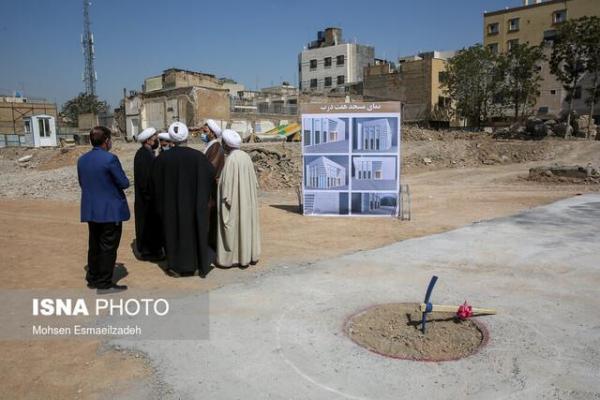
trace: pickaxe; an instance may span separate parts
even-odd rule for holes
[[[430,299],[432,291],[437,281],[438,277],[434,275],[431,279],[427,288],[425,297],[424,302],[420,304],[420,310],[422,314],[421,323],[423,334],[426,330],[427,314],[433,312],[446,312],[457,313],[461,307],[460,305],[435,305],[430,303]],[[475,314],[496,314],[496,310],[487,308],[475,308],[468,306],[470,313]]]

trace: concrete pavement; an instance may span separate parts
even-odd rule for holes
[[[116,340],[110,344],[145,352],[156,368],[159,378],[172,388],[170,397],[185,399],[413,399],[600,399],[600,195],[583,195],[509,217],[480,223],[445,233],[401,242],[383,248],[307,265],[283,267],[249,282],[227,286],[210,292],[210,340],[140,341]],[[347,339],[342,330],[345,319],[358,310],[377,303],[422,301],[427,283],[433,274],[440,276],[432,300],[437,303],[462,303],[465,299],[475,306],[496,307],[499,315],[479,318],[490,330],[490,342],[479,353],[458,361],[438,363],[425,363],[386,358],[367,351]],[[197,297],[180,298],[175,305],[178,317],[173,330],[186,330],[186,321],[206,317],[198,314]]]

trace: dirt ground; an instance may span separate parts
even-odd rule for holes
[[[420,329],[420,313],[418,304],[395,303],[397,304],[382,304],[365,310],[351,318],[345,326],[347,335],[354,341],[364,347],[378,354],[396,358],[427,361],[445,361],[454,360],[468,356],[476,352],[484,340],[484,333],[473,320],[459,320],[451,313],[433,313],[428,316],[425,335]]]
[[[262,192],[260,210],[263,240],[263,258],[256,267],[245,270],[213,270],[205,280],[197,277],[178,279],[167,277],[156,265],[137,261],[131,251],[134,226],[133,220],[125,224],[118,260],[130,273],[121,282],[133,288],[207,291],[230,283],[254,278],[273,268],[303,264],[362,250],[375,248],[401,240],[445,231],[478,221],[509,215],[525,209],[582,193],[600,190],[600,185],[579,185],[531,182],[526,180],[529,168],[550,162],[600,165],[600,142],[560,142],[555,146],[544,144],[544,156],[533,161],[524,158],[508,163],[500,157],[499,162],[489,163],[465,160],[465,166],[458,167],[446,158],[432,163],[418,162],[438,148],[456,145],[434,141],[429,148],[426,142],[413,145],[425,149],[409,157],[415,163],[404,170],[403,183],[409,184],[412,194],[412,221],[371,218],[338,218],[304,217],[297,213],[297,196],[293,189]],[[109,388],[112,397],[122,395],[141,382],[155,383],[151,368],[142,357],[104,349],[100,341],[26,341],[0,341],[2,384],[0,388],[0,398],[58,399],[71,398],[97,399],[106,397]],[[0,289],[31,288],[83,288],[87,246],[87,227],[79,222],[79,204],[75,201],[0,197],[0,253],[3,257],[0,273]],[[42,167],[63,166],[64,162],[52,159]]]

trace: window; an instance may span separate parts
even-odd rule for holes
[[[49,119],[45,118],[41,118],[38,120],[39,128],[39,133],[40,137],[50,137],[51,132],[50,131]]]
[[[345,59],[344,55],[340,55],[336,57],[336,64],[337,66],[344,65],[344,61]]]
[[[304,145],[307,146],[311,146],[311,141],[310,130],[304,130]]]
[[[548,43],[552,43],[556,40],[557,36],[557,31],[555,30],[545,30],[543,34],[543,38],[544,42]]]
[[[498,44],[496,43],[489,43],[487,47],[493,54],[497,54],[498,52]]]
[[[518,45],[518,39],[507,40],[507,50],[509,51],[513,49],[515,45]]]
[[[518,31],[519,29],[519,18],[512,18],[514,19],[509,19],[508,24],[508,30],[509,32]]]
[[[567,19],[567,10],[565,9],[561,10],[558,10],[553,13],[553,22],[554,24],[558,24],[566,21]]]
[[[331,67],[332,63],[332,59],[331,57],[327,57],[325,58],[324,59],[324,65],[327,69],[327,67]]]
[[[552,95],[556,95],[556,90],[554,89],[552,90],[550,90],[550,94]]]
[[[497,23],[490,23],[492,24],[488,24],[488,35],[495,35],[499,33],[499,24]]]
[[[440,96],[438,98],[438,106],[441,108],[445,108],[449,106],[450,104],[450,100],[448,97]]]
[[[317,79],[311,79],[310,82],[310,88],[317,88]]]
[[[317,61],[316,59],[312,59],[311,61],[310,59],[310,70],[315,70],[317,67]]]
[[[337,84],[339,85],[343,85],[345,82],[345,77],[344,75],[341,75],[337,76]]]
[[[27,133],[31,133],[31,121],[29,120],[25,120],[24,123],[25,132]]]
[[[447,79],[448,76],[446,71],[440,71],[438,74],[438,80],[440,83],[444,83],[448,80]]]
[[[325,77],[324,83],[325,87],[331,87],[332,83],[332,78],[330,77]]]

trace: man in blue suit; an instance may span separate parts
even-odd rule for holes
[[[130,214],[124,190],[129,186],[129,181],[124,172],[117,156],[109,152],[112,146],[111,132],[107,127],[97,126],[90,131],[90,139],[93,149],[79,158],[77,166],[79,183],[82,190],[81,205],[81,222],[87,222],[89,229],[87,287],[98,290],[99,295],[127,290],[127,286],[114,284],[112,280],[118,249],[122,233],[122,222],[129,220]]]

